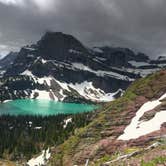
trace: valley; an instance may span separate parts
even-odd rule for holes
[[[87,163],[91,166],[126,165],[135,163],[142,166],[149,162],[160,162],[165,164],[165,136],[166,132],[165,127],[165,110],[166,74],[165,70],[166,64],[166,60],[163,56],[156,59],[151,59],[146,55],[142,53],[137,53],[127,48],[113,47],[106,46],[89,48],[85,46],[73,36],[59,32],[46,32],[37,43],[22,47],[19,52],[10,54],[0,61],[1,69],[0,86],[0,131],[3,135],[0,139],[0,163],[8,163],[13,166],[20,166],[24,165],[33,166],[37,165],[56,166],[76,165],[81,166]],[[147,159],[148,153],[151,157]]]

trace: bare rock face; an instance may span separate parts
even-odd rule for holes
[[[41,39],[37,44],[38,50],[37,54],[43,58],[47,60],[54,60],[56,59],[58,61],[66,61],[71,60],[72,57],[73,62],[78,60],[82,58],[81,54],[85,53],[84,54],[88,53],[87,49],[75,38],[73,36],[61,33],[62,32],[47,32]],[[74,50],[78,52],[78,56],[74,51]],[[80,52],[80,56],[79,54]]]

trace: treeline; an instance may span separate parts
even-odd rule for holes
[[[63,143],[69,136],[73,134],[75,129],[78,128],[82,127],[86,125],[90,122],[91,122],[94,114],[94,112],[89,112],[91,113],[86,113],[71,115],[61,115],[44,117],[40,116],[10,116],[6,115],[4,116],[0,116],[0,158],[13,160],[28,159],[32,157],[33,155],[38,153],[45,148],[57,145]],[[68,121],[67,125],[64,124],[66,124],[66,120],[72,118],[72,122]]]

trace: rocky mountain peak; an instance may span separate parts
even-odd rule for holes
[[[39,80],[42,79],[46,81],[47,79],[53,80],[49,84],[54,86],[53,82],[59,81],[70,87],[74,89],[83,97],[87,98],[87,94],[91,94],[90,99],[97,101],[108,101],[112,100],[112,96],[117,96],[118,92],[123,92],[129,85],[133,81],[138,78],[143,77],[160,69],[166,66],[166,61],[151,61],[145,54],[141,53],[136,53],[130,49],[126,48],[116,47],[94,47],[92,50],[86,47],[79,41],[74,37],[70,35],[59,32],[46,32],[40,40],[36,43],[32,45],[28,45],[23,47],[18,54],[17,57],[6,71],[2,73],[5,77],[9,76],[14,78],[21,75],[27,75],[31,77],[35,80]],[[49,86],[44,88],[49,94],[50,88],[52,91],[52,86]],[[60,90],[63,90],[65,87],[61,86]],[[57,94],[57,90],[55,90],[55,97]],[[18,97],[15,94],[12,98]],[[92,98],[92,95],[92,88],[94,93]],[[11,95],[6,99],[11,99]],[[41,87],[36,86],[37,89]],[[31,87],[28,89],[32,89]],[[59,94],[59,88],[58,91]]]
[[[60,60],[69,59],[67,58],[69,54],[72,54],[72,50],[74,50],[78,52],[86,52],[86,50],[85,48],[77,39],[70,35],[65,34],[61,32],[46,32],[45,34],[37,44],[38,46],[39,51],[38,54],[43,57],[43,58],[48,60],[52,60],[57,59],[55,60]]]

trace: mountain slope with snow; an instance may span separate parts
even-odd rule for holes
[[[70,101],[68,102],[76,101],[89,100],[97,102],[110,101],[117,97],[122,95],[123,91],[135,80],[141,77],[145,77],[145,76],[163,68],[164,68],[165,64],[162,58],[152,61],[145,55],[141,53],[135,53],[131,50],[126,48],[110,47],[95,47],[92,49],[85,47],[82,43],[72,36],[59,32],[47,32],[37,43],[29,46],[24,46],[19,52],[16,57],[12,59],[11,65],[7,67],[7,71],[3,75],[4,79],[9,79],[12,81],[21,75],[23,80],[12,82],[8,81],[8,84],[15,84],[16,89],[3,83],[3,78],[2,81],[2,91],[9,94],[4,97],[6,101],[18,98],[31,98],[50,99],[62,101]],[[30,85],[28,88],[28,82],[23,81],[28,76],[34,86]],[[9,92],[3,88],[7,88],[15,92]],[[20,95],[13,95],[18,93]]]
[[[61,163],[61,165],[83,165],[87,162],[91,165],[100,165],[109,166],[107,165],[117,166],[122,164],[129,165],[135,163],[136,166],[141,165],[141,161],[144,161],[148,163],[153,161],[156,165],[158,162],[165,164],[166,160],[166,143],[165,145],[166,137],[166,92],[166,70],[163,70],[147,77],[136,81],[130,86],[122,97],[105,105],[99,112],[98,114],[89,125],[82,129],[78,129],[76,133],[63,144],[53,149],[53,153],[50,161],[50,165],[55,165]],[[57,157],[61,156],[61,158]]]

